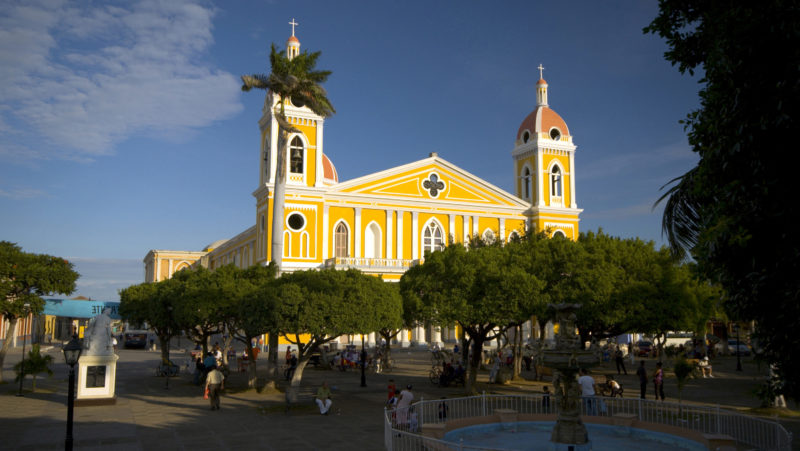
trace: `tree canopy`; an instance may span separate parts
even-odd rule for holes
[[[756,320],[757,335],[769,361],[777,365],[777,372],[784,377],[787,395],[800,399],[800,379],[793,376],[800,372],[800,337],[793,333],[800,317],[800,281],[797,277],[800,247],[800,235],[794,229],[800,214],[792,202],[800,190],[795,182],[794,166],[789,163],[795,148],[790,146],[800,130],[800,79],[797,75],[800,64],[800,9],[796,1],[772,0],[761,2],[716,2],[712,0],[660,0],[658,16],[643,31],[663,37],[669,45],[665,57],[683,73],[701,73],[700,108],[689,113],[685,123],[690,145],[700,158],[697,166],[675,180],[661,199],[666,201],[662,227],[674,249],[688,251],[705,276],[720,283],[730,297],[727,306],[731,317],[738,320]]]
[[[49,255],[24,252],[17,244],[6,241],[0,241],[0,313],[9,323],[6,334],[0,353],[0,369],[12,340],[18,319],[31,314],[38,315],[43,311],[45,302],[41,296],[59,293],[70,295],[75,289],[75,284],[79,276],[71,263],[62,258]],[[2,372],[0,372],[0,382],[2,382]]]

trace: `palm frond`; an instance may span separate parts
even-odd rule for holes
[[[654,208],[663,201],[666,200],[662,221],[662,234],[666,235],[668,241],[675,255],[682,256],[697,244],[701,228],[700,203],[695,193],[695,177],[697,173],[697,166],[683,175],[672,180],[663,186],[662,190],[668,186],[672,185],[654,204]]]

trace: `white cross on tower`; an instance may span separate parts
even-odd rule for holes
[[[296,22],[295,23],[294,17],[291,22],[288,23],[291,25],[292,25],[292,36],[295,36],[295,26],[300,24]]]
[[[543,72],[544,68],[540,62],[538,68],[540,72],[540,79],[543,79]]]

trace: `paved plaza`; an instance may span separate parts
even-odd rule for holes
[[[246,389],[245,373],[232,373],[219,411],[210,411],[208,401],[203,399],[200,388],[192,384],[190,371],[183,367],[180,377],[170,379],[167,390],[164,378],[153,375],[161,353],[138,350],[120,350],[117,373],[117,404],[109,406],[83,406],[75,408],[74,441],[76,450],[239,450],[253,449],[272,450],[381,450],[383,442],[383,409],[388,379],[393,378],[399,386],[412,383],[417,398],[456,397],[463,393],[460,388],[442,389],[431,384],[426,376],[431,364],[429,351],[411,348],[394,350],[398,366],[391,374],[368,375],[366,388],[360,387],[360,373],[355,371],[343,372],[309,368],[305,371],[302,384],[309,392],[326,379],[333,388],[334,408],[330,416],[321,416],[307,398],[286,415],[283,393],[260,393]],[[20,349],[12,349],[3,368],[6,383],[0,386],[0,450],[36,450],[63,449],[66,427],[67,369],[59,346],[46,351],[55,358],[54,377],[37,377],[37,393],[30,393],[31,379],[25,380],[25,397],[16,397],[18,385],[14,383],[11,369],[20,357]],[[720,404],[722,408],[743,409],[758,406],[758,400],[750,394],[760,374],[751,358],[744,359],[744,372],[735,371],[735,358],[719,358],[714,363],[715,378],[690,380],[684,392],[683,399],[708,404]],[[503,386],[486,384],[487,372],[480,372],[479,389],[495,393],[540,393],[543,382],[524,380]],[[617,378],[626,390],[626,397],[638,396],[638,385],[629,364],[629,375]],[[667,401],[678,400],[673,378],[666,381]],[[613,363],[607,363],[593,373],[603,381],[603,374],[612,373]],[[176,362],[187,363],[186,352],[175,348],[171,355]],[[781,421],[797,437],[800,428],[796,420]],[[654,360],[648,360],[648,369],[654,368]]]

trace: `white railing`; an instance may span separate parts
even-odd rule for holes
[[[598,398],[582,403],[582,417],[596,416],[607,417],[628,415],[634,417],[643,422],[670,426],[699,433],[727,435],[742,444],[763,450],[791,450],[792,436],[780,423],[713,407],[652,401],[635,398]],[[494,415],[498,409],[509,409],[521,414],[557,414],[557,405],[554,398],[541,395],[484,395],[479,396],[434,400],[422,400],[413,404],[403,424],[399,424],[394,411],[385,411],[385,446],[387,450],[417,450],[421,449],[462,450],[484,449],[461,444],[455,444],[419,435],[423,425],[440,424],[453,420]]]
[[[325,260],[325,268],[364,268],[390,270],[399,270],[404,271],[413,266],[421,264],[422,259],[398,259],[376,258],[333,257]]]

